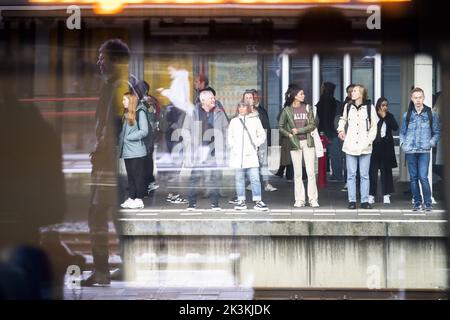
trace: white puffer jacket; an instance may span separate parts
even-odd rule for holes
[[[240,115],[231,120],[228,129],[228,141],[230,149],[230,167],[235,168],[252,168],[259,167],[259,162],[256,148],[262,145],[266,139],[266,134],[258,117],[253,115],[241,116]],[[247,127],[249,134],[247,133],[240,119],[244,122],[246,127]],[[252,145],[251,139],[253,142],[254,146]],[[250,141],[249,133],[251,137]]]
[[[364,154],[372,154],[372,144],[376,137],[378,117],[374,106],[371,104],[371,118],[370,125],[368,120],[367,105],[363,104],[357,109],[355,105],[351,102],[349,102],[350,106],[347,116],[347,103],[344,107],[343,114],[339,121],[338,130],[337,128],[338,133],[345,130],[346,124],[349,124],[343,146],[342,151],[349,155],[358,156]]]

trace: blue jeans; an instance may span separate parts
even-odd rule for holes
[[[246,174],[250,182],[252,190],[252,197],[253,201],[261,201],[261,185],[259,175],[259,168],[246,168],[244,169],[236,169],[235,176],[236,191],[238,200],[246,200],[245,189],[245,176]]]
[[[422,197],[419,186],[419,180],[422,188],[424,206],[432,206],[431,194],[431,190],[428,178],[428,171],[430,159],[430,153],[412,153],[410,154],[405,154],[406,159],[410,176],[410,185],[415,205],[422,205]]]
[[[369,177],[369,173],[371,154],[356,156],[346,154],[347,177],[348,199],[349,202],[356,202],[356,178],[358,163],[359,161],[360,177],[360,185],[361,203],[368,203],[369,190],[370,186]]]

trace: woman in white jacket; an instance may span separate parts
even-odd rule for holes
[[[243,103],[239,103],[237,109],[238,116],[232,119],[228,128],[228,141],[230,148],[230,166],[236,169],[235,176],[236,189],[238,202],[235,206],[235,210],[246,210],[245,181],[245,175],[250,180],[252,192],[253,201],[256,202],[254,209],[260,211],[267,211],[268,208],[261,198],[261,185],[259,175],[259,161],[257,151],[260,146],[266,141],[266,135],[258,116],[250,115],[251,107]]]
[[[342,151],[346,153],[347,177],[347,181],[349,209],[356,209],[356,175],[359,162],[360,178],[361,209],[372,209],[371,205],[368,203],[369,199],[369,172],[373,141],[375,140],[377,132],[377,125],[378,117],[374,106],[366,99],[367,95],[366,89],[361,85],[356,85],[353,89],[351,95],[352,100],[347,103],[344,107],[342,116],[339,121],[338,132],[339,138],[344,141]],[[347,131],[345,131],[346,124],[348,127]]]

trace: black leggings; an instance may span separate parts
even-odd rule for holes
[[[132,199],[137,199],[135,198],[143,199],[145,194],[145,171],[144,173],[145,159],[146,157],[139,158],[125,159],[125,165],[127,173],[128,181],[128,185],[129,197]]]

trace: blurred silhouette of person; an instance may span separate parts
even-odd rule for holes
[[[207,76],[205,74],[201,73],[194,79],[194,86],[195,98],[194,103],[196,107],[201,107],[201,104],[199,96],[201,91],[211,91],[216,98],[216,92],[209,84],[209,80]],[[229,119],[222,104],[219,100],[216,99],[216,107],[223,110],[228,121],[229,121]]]
[[[104,82],[100,92],[100,96],[95,115],[96,125],[95,129],[96,143],[94,150],[91,154],[92,171],[91,176],[91,196],[88,217],[89,230],[91,240],[94,270],[90,276],[82,281],[82,286],[103,285],[109,285],[111,280],[109,269],[109,251],[108,218],[110,214],[114,214],[118,207],[117,170],[117,161],[116,148],[118,140],[118,128],[121,123],[121,115],[123,111],[122,99],[125,92],[130,91],[137,80],[128,74],[129,49],[126,43],[119,39],[109,39],[100,46],[97,64]]]
[[[65,186],[62,165],[61,141],[51,125],[44,120],[39,112],[31,106],[20,103],[17,97],[23,89],[15,85],[15,82],[5,75],[25,77],[12,70],[14,63],[9,61],[15,56],[11,55],[2,59],[0,74],[0,112],[9,117],[0,128],[0,147],[3,151],[0,163],[0,197],[2,204],[0,211],[0,254],[4,258],[0,265],[0,299],[39,299],[62,298],[62,285],[66,268],[70,263],[82,264],[84,258],[74,256],[60,241],[57,235],[50,232],[41,239],[40,228],[62,222],[66,209]]]
[[[317,108],[317,116],[319,120],[319,124],[318,126],[319,132],[323,132],[330,142],[330,144],[327,149],[328,156],[327,159],[330,159],[330,163],[332,171],[331,180],[342,182],[344,181],[343,172],[343,157],[342,150],[340,147],[340,139],[338,138],[334,123],[336,115],[339,109],[340,103],[334,97],[335,84],[330,82],[324,82],[321,87],[321,95],[319,101],[316,106]]]

